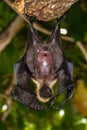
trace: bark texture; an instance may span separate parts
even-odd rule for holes
[[[49,21],[58,17],[58,18],[64,14],[71,6],[73,4],[77,1],[79,0],[7,0],[10,1],[12,3],[12,7],[13,7],[19,12],[22,14],[26,14],[30,16],[34,16],[39,20],[45,21]]]

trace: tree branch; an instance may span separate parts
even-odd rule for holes
[[[12,8],[21,18],[27,22],[29,21],[24,17],[24,15],[17,11],[14,7],[13,5],[12,7],[12,0],[3,0],[6,4]]]
[[[87,63],[87,51],[84,47],[80,41],[79,41],[75,43],[77,44],[77,45],[81,51],[84,56],[84,57]]]
[[[34,16],[39,20],[45,21],[49,21],[53,19],[61,17],[72,5],[73,4],[77,1],[79,0],[57,0],[59,1],[55,0],[12,0],[14,1],[10,0],[3,0],[8,4],[14,9],[15,9],[16,12],[23,16],[22,14],[26,14],[30,16]]]
[[[4,51],[4,49],[11,41],[16,34],[20,29],[24,27],[25,23],[25,21],[19,16],[17,16],[9,25],[6,29],[0,36],[0,53],[3,49]]]
[[[15,79],[14,81],[14,77],[13,75],[12,80],[9,86],[6,90],[4,94],[5,96],[7,108],[7,110],[2,114],[1,119],[3,121],[5,121],[7,117],[10,112],[12,104],[12,98],[11,94],[13,87],[14,83]],[[7,98],[6,99],[6,97],[7,97]]]

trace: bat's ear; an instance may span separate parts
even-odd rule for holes
[[[28,43],[29,45],[34,44],[34,45],[39,44],[43,43],[42,42],[38,34],[34,28],[33,25],[34,21],[32,17],[29,19],[30,26],[30,30],[28,38]]]

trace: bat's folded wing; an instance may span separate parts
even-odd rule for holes
[[[30,108],[36,110],[43,110],[44,108],[38,104],[36,100],[36,96],[35,95],[30,93],[26,91],[25,91],[18,86],[16,86],[13,91],[13,94],[16,100],[17,100],[28,106]]]

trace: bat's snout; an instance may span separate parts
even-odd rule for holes
[[[44,85],[40,90],[40,96],[43,98],[48,98],[52,97],[52,92],[50,88]]]

